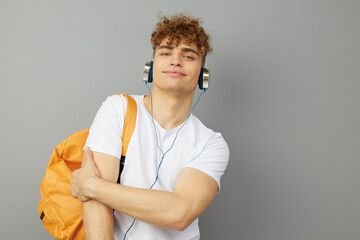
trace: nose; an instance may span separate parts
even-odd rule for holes
[[[171,62],[171,66],[178,66],[178,67],[182,66],[181,59],[181,55],[179,54],[173,53],[175,54],[172,54],[170,61],[171,61],[170,64]]]

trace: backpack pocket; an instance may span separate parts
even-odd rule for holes
[[[64,225],[59,216],[56,212],[51,205],[42,199],[39,202],[38,206],[38,210],[39,216],[43,223],[43,225],[48,232],[57,239],[63,239],[65,238],[61,232],[62,228],[61,226],[65,226]]]

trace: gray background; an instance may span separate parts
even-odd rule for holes
[[[228,168],[222,180],[222,190],[200,219],[202,239],[287,240],[356,240],[360,239],[360,190],[359,186],[360,154],[360,63],[360,1],[281,0],[193,1],[149,1],[35,0],[30,1],[0,0],[0,93],[1,115],[0,122],[1,172],[0,239],[51,239],[42,226],[37,213],[40,183],[53,148],[71,133],[89,127],[101,103],[107,96],[117,92],[143,94],[147,91],[141,80],[144,62],[150,59],[152,52],[149,38],[160,10],[165,14],[183,11],[203,19],[205,27],[212,36],[214,51],[208,58],[207,65],[211,72],[211,89],[202,98],[195,113],[207,126],[222,133],[230,146],[231,156]]]

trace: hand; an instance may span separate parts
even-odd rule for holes
[[[80,169],[76,170],[72,173],[71,187],[72,195],[73,197],[78,199],[83,202],[86,201],[90,200],[90,193],[89,188],[91,184],[91,180],[98,178],[100,175],[98,170],[93,159],[92,151],[91,151],[89,147],[86,146],[84,149],[84,153],[82,162],[82,166]]]

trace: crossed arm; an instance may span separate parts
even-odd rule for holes
[[[87,239],[112,239],[113,235],[113,216],[112,209],[115,209],[127,215],[139,220],[162,227],[181,231],[185,229],[207,208],[214,198],[218,188],[216,181],[208,175],[198,170],[191,168],[184,168],[181,172],[177,180],[175,188],[173,192],[135,188],[125,186],[115,183],[117,179],[119,166],[119,159],[105,154],[84,150],[83,167],[73,173],[72,186],[72,191],[73,197],[77,198],[83,202],[83,210],[85,233]]]

